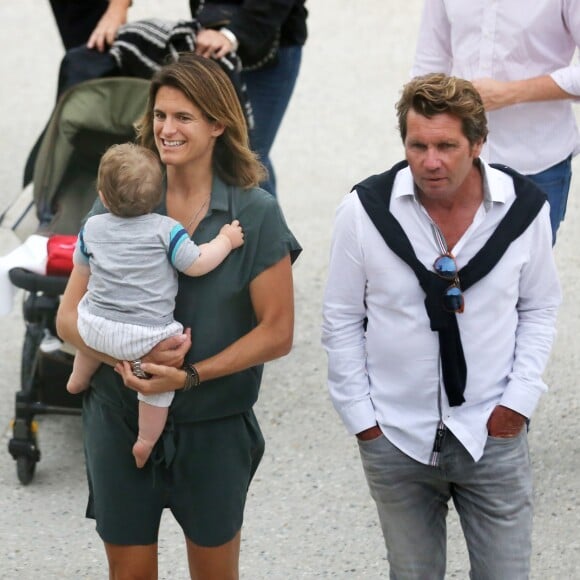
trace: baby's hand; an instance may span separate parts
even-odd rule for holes
[[[234,220],[231,224],[226,224],[220,229],[220,234],[227,236],[230,241],[232,246],[232,250],[237,248],[244,244],[244,234],[242,229],[238,220]]]

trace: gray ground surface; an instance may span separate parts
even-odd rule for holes
[[[310,2],[310,36],[297,89],[275,147],[274,157],[279,177],[280,198],[288,220],[306,250],[295,267],[296,293],[296,339],[292,354],[268,366],[257,411],[268,443],[265,458],[251,489],[243,537],[241,567],[243,579],[349,578],[354,579],[388,578],[388,570],[380,532],[359,463],[355,442],[346,434],[329,402],[325,385],[326,360],[319,343],[320,312],[333,213],[343,194],[359,179],[392,165],[403,153],[395,127],[394,103],[409,72],[422,0],[314,0]],[[86,496],[79,417],[39,416],[42,458],[31,486],[19,485],[14,464],[6,449],[18,382],[23,326],[17,303],[12,314],[2,319],[0,348],[0,579],[101,579],[107,577],[104,553],[91,521],[83,519]],[[575,378],[580,366],[576,343],[580,306],[575,296],[579,282],[579,178],[574,179],[567,218],[556,249],[565,296],[558,324],[559,334],[546,378],[551,387],[533,421],[531,449],[535,470],[536,510],[532,577],[536,579],[580,579],[580,461],[578,443],[578,401]],[[0,1],[0,74],[4,80],[1,101],[0,211],[21,193],[20,181],[27,154],[52,109],[58,68],[62,53],[47,2],[40,0]],[[160,545],[160,579],[187,579],[183,540],[169,514],[162,522]],[[468,578],[468,564],[456,516],[450,513],[448,578]],[[131,17],[187,17],[185,0],[138,0]],[[0,254],[5,254],[19,242],[5,230],[0,229]]]

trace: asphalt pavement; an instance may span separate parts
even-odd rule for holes
[[[289,223],[305,250],[294,268],[296,295],[296,342],[290,355],[267,366],[257,412],[267,441],[266,455],[250,490],[242,541],[241,574],[246,580],[292,580],[302,578],[371,579],[388,578],[388,567],[375,509],[367,490],[354,439],[347,435],[331,405],[326,390],[326,359],[320,344],[320,313],[334,210],[345,193],[360,179],[389,167],[403,156],[393,109],[401,87],[409,76],[422,0],[310,0],[310,34],[296,91],[273,151],[279,182],[279,197]],[[39,441],[42,457],[33,480],[27,487],[18,483],[15,464],[6,449],[19,377],[24,332],[19,295],[11,314],[1,318],[0,367],[0,577],[4,580],[107,579],[106,558],[92,521],[84,519],[86,489],[80,418],[54,415],[39,416]],[[580,270],[580,162],[576,159],[568,212],[555,250],[564,292],[553,356],[545,375],[550,388],[533,419],[530,440],[535,476],[535,520],[532,579],[580,579],[580,490],[579,411],[576,377],[580,370],[576,333],[580,328],[580,301],[576,299]],[[0,1],[0,71],[3,82],[0,121],[0,213],[22,195],[21,179],[26,157],[52,110],[62,50],[47,2],[40,0]],[[160,536],[160,579],[176,580],[188,578],[184,544],[180,531],[169,514],[163,518]],[[450,510],[447,578],[468,578],[468,562],[456,514]],[[132,9],[131,18],[189,18],[184,0],[139,0]],[[0,256],[21,243],[5,226],[0,228]]]

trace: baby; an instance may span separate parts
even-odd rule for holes
[[[179,271],[189,276],[201,276],[216,268],[232,250],[243,245],[243,231],[237,220],[223,226],[217,237],[208,243],[197,246],[181,224],[169,217],[152,213],[161,201],[163,188],[162,168],[156,155],[147,149],[130,143],[112,146],[104,153],[99,166],[97,183],[99,197],[109,212],[89,217],[80,232],[73,259],[75,271],[87,275],[87,291],[78,307],[78,331],[86,346],[120,360],[134,361],[134,372],[138,374],[140,358],[149,352],[157,343],[170,336],[183,333],[183,326],[173,318]],[[164,427],[174,392],[146,395],[139,394],[139,432],[133,451],[137,467],[144,467]],[[99,361],[83,351],[77,351],[67,389],[71,393],[78,393],[88,388],[91,377],[100,365]],[[194,222],[208,202],[207,198],[194,213]]]

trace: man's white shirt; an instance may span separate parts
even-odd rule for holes
[[[457,316],[467,367],[466,402],[457,408],[448,405],[441,377],[438,335],[431,330],[424,303],[425,296],[412,269],[390,250],[361,205],[357,193],[348,193],[337,210],[323,311],[323,343],[328,355],[328,384],[332,401],[350,433],[355,434],[377,424],[391,442],[409,456],[423,463],[429,462],[438,423],[441,419],[477,461],[481,457],[487,438],[487,419],[498,403],[530,417],[546,387],[542,378],[554,337],[557,308],[561,301],[561,292],[552,253],[550,222],[547,202],[528,229],[513,243],[490,273],[465,292],[465,311]],[[471,225],[452,250],[459,268],[463,267],[486,242],[515,199],[513,183],[509,176],[482,163],[486,195]],[[396,175],[389,208],[408,236],[419,260],[429,269],[441,252],[434,235],[430,218],[416,198],[411,172],[407,166]]]
[[[416,76],[434,72],[441,72],[470,80],[487,77],[502,81],[520,80],[548,75],[565,91],[580,98],[580,64],[572,64],[575,51],[580,45],[580,0],[425,0],[412,75]],[[505,164],[525,174],[534,174],[544,170],[580,152],[580,138],[570,100],[554,100],[518,104],[488,113],[489,138],[481,154],[487,161]]]

